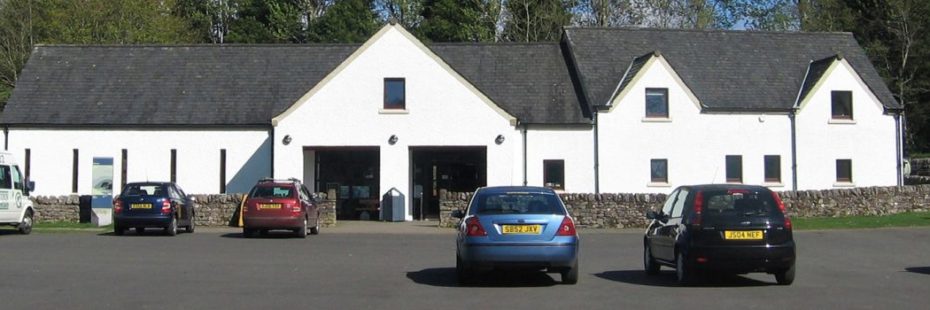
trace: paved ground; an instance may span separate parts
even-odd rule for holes
[[[266,306],[271,309],[288,308],[461,309],[553,309],[662,308],[666,309],[751,308],[798,309],[825,308],[884,308],[927,309],[930,298],[930,228],[796,232],[799,249],[799,265],[796,283],[788,287],[774,285],[774,277],[762,274],[726,277],[700,287],[677,288],[671,269],[651,278],[641,271],[641,236],[637,231],[582,230],[583,246],[579,285],[560,285],[558,274],[530,273],[503,273],[489,276],[473,287],[457,287],[454,276],[454,248],[452,232],[412,223],[387,226],[383,224],[346,223],[305,240],[279,235],[256,239],[244,239],[233,229],[200,229],[197,233],[168,237],[153,235],[116,237],[108,234],[80,233],[35,233],[24,237],[4,229],[0,235],[0,247],[5,251],[0,266],[0,307],[7,309],[166,309],[251,308]],[[395,229],[403,233],[378,233],[386,229]]]

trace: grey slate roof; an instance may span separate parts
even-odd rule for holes
[[[658,50],[707,109],[744,110],[788,110],[793,106],[810,62],[842,53],[883,104],[888,108],[901,108],[852,35],[848,33],[788,33],[733,31],[715,31],[596,28],[567,28],[565,38],[571,49],[588,102],[594,105],[605,105],[633,58]]]
[[[630,62],[629,68],[624,73],[622,77],[619,85],[613,92],[611,96],[615,96],[620,91],[624,89],[628,86],[643,67],[651,58],[655,56],[656,52],[652,52],[635,58]]]
[[[579,101],[578,94],[573,84],[572,76],[558,43],[538,43],[536,44],[432,44],[429,48],[503,109],[524,123],[543,124],[590,124],[590,117],[585,106]]]
[[[799,104],[809,93],[826,72],[829,67],[838,59],[836,55],[822,59],[813,61],[809,65],[809,69],[807,72],[798,96],[797,104]]]

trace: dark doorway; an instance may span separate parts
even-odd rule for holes
[[[413,219],[439,219],[439,199],[441,191],[458,192],[471,192],[479,187],[486,186],[487,180],[487,162],[486,147],[411,147],[410,152],[412,183],[411,193],[413,206]]]
[[[380,201],[379,190],[380,178],[380,152],[378,147],[347,147],[343,148],[311,148],[315,154],[315,190],[319,192],[334,192],[336,196],[336,212],[338,220],[378,220],[378,208]]]

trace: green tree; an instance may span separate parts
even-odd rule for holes
[[[336,2],[327,9],[325,13],[310,25],[309,29],[308,38],[314,42],[346,43],[359,42],[365,42],[377,30],[380,23],[374,10],[374,5],[372,0],[342,0]]]
[[[415,31],[419,26],[423,19],[422,13],[424,4],[424,0],[376,0],[376,7],[378,11],[382,12],[382,18],[387,21],[394,21],[401,25],[409,31]]]
[[[519,42],[552,41],[558,41],[561,37],[562,27],[570,25],[573,15],[570,10],[578,4],[573,0],[507,0],[506,9],[509,14],[504,27],[503,35],[507,40]]]
[[[307,41],[307,26],[304,13],[295,1],[291,0],[236,0],[235,11],[236,17],[228,21],[228,34],[226,42],[237,43],[302,43]]]
[[[502,18],[502,0],[428,0],[424,2],[422,13],[423,19],[416,32],[423,40],[438,42],[493,42],[499,39],[498,29],[497,25]]]

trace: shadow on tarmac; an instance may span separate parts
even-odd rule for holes
[[[930,275],[930,266],[927,266],[923,267],[910,267],[904,268],[907,272],[924,274],[926,275]]]
[[[674,271],[664,271],[657,275],[648,275],[642,270],[621,270],[619,271],[610,271],[594,274],[598,277],[607,280],[645,286],[672,287],[679,287]],[[765,282],[736,275],[723,274],[723,275],[702,275],[695,286],[710,287],[740,287],[763,286],[775,285],[774,282]]]
[[[554,286],[558,283],[546,273],[539,271],[516,270],[510,271],[498,271],[498,270],[476,274],[472,280],[468,285],[460,285],[457,280],[456,272],[455,268],[431,268],[407,273],[407,277],[416,283],[426,285],[442,287],[540,287]]]

